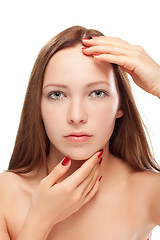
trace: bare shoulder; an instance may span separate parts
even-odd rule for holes
[[[10,172],[5,172],[0,174],[0,229],[3,229],[3,234],[1,238],[1,232],[0,235],[0,239],[11,239],[9,238],[4,238],[4,236],[8,234],[14,238],[19,231],[22,226],[25,216],[29,206],[31,197],[33,193],[32,183],[31,178],[28,177],[28,175],[23,175],[17,174]]]
[[[19,184],[21,183],[21,179],[20,178],[17,174],[10,172],[2,172],[4,173],[0,173],[0,191],[3,191],[3,193],[8,192],[12,190],[13,190],[17,189]]]
[[[13,187],[15,188],[17,185],[17,178],[16,174],[9,172],[2,172],[4,173],[0,173],[0,193],[4,193],[0,195],[4,197],[5,197],[5,193],[7,192],[11,192],[10,191],[12,188]]]
[[[137,180],[138,182],[141,178],[142,183],[145,183],[146,181],[152,183],[158,179],[160,175],[160,173],[158,173],[154,171],[150,170],[145,170],[147,171],[138,171],[133,174],[133,177],[135,181]]]
[[[135,172],[131,177],[131,181],[136,189],[143,190],[144,193],[148,193],[150,197],[154,196],[156,190],[157,191],[160,187],[160,173],[155,172],[150,170],[146,170],[146,171]]]
[[[3,208],[4,210],[4,206],[5,206],[11,202],[13,203],[14,201],[15,200],[27,194],[28,196],[31,192],[30,182],[28,181],[24,178],[17,174],[10,172],[4,172],[0,174],[0,209]]]
[[[151,222],[156,225],[160,225],[160,182],[160,173],[152,171],[141,171],[143,172],[138,172],[134,174],[133,173],[132,181],[133,185],[136,190],[137,195],[142,195],[145,201],[144,204],[148,204],[148,208],[150,215]]]
[[[8,231],[7,219],[7,215],[8,215],[11,213],[10,202],[14,203],[14,197],[16,192],[17,194],[18,186],[18,180],[17,175],[9,172],[4,172],[0,174],[0,230],[1,228],[0,235],[0,239],[8,240],[10,239]],[[13,204],[12,207],[13,209]]]
[[[30,199],[31,199],[36,188],[37,182],[39,179],[35,181],[35,179],[32,174],[18,174],[11,172],[5,172],[0,174],[0,212],[4,215],[7,220],[7,224],[12,217],[12,215],[16,215],[19,211],[19,216],[26,210],[26,206],[28,207],[30,203]]]

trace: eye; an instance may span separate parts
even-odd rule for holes
[[[90,95],[91,95],[96,98],[102,98],[108,96],[108,93],[106,91],[102,90],[94,90],[96,91],[92,91]]]
[[[50,99],[55,100],[60,100],[64,97],[64,93],[60,91],[54,91],[50,93],[49,92],[48,96]]]

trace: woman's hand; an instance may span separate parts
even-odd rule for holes
[[[37,228],[37,231],[40,233],[43,240],[47,236],[54,225],[59,222],[65,219],[77,211],[85,204],[95,195],[98,190],[99,186],[99,174],[100,166],[99,162],[101,158],[99,157],[102,155],[102,151],[96,153],[89,159],[84,162],[84,164],[71,175],[62,181],[63,182],[56,183],[59,179],[63,177],[70,167],[71,165],[71,160],[69,160],[68,165],[64,166],[62,164],[63,159],[52,171],[48,176],[41,181],[38,187],[33,195],[28,213],[26,219],[23,232],[27,232],[31,228]]]
[[[82,49],[83,53],[87,55],[92,55],[97,60],[104,61],[116,64],[122,67],[126,72],[130,74],[136,84],[143,89],[148,92],[160,98],[160,66],[146,53],[142,47],[138,46],[132,45],[118,38],[100,36],[100,37],[93,36],[92,39],[82,39],[82,43],[88,47]]]

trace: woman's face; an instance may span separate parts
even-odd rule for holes
[[[79,44],[74,47],[63,49],[57,52],[51,59],[48,64],[45,73],[42,94],[41,109],[42,117],[47,135],[53,150],[65,156],[70,156],[71,159],[78,160],[83,160],[87,159],[97,151],[104,147],[108,148],[108,143],[114,128],[116,118],[122,116],[122,112],[119,108],[119,98],[113,70],[111,64],[104,62],[99,62],[94,59],[93,56],[86,56],[83,54],[81,49],[82,45]]]

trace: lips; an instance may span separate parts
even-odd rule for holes
[[[93,136],[84,132],[74,132],[64,137],[74,136],[79,137],[85,136],[89,137]]]
[[[66,140],[68,140],[75,143],[82,143],[90,139],[91,136],[92,138],[92,135],[82,132],[75,132],[70,134],[64,137],[68,139]]]

